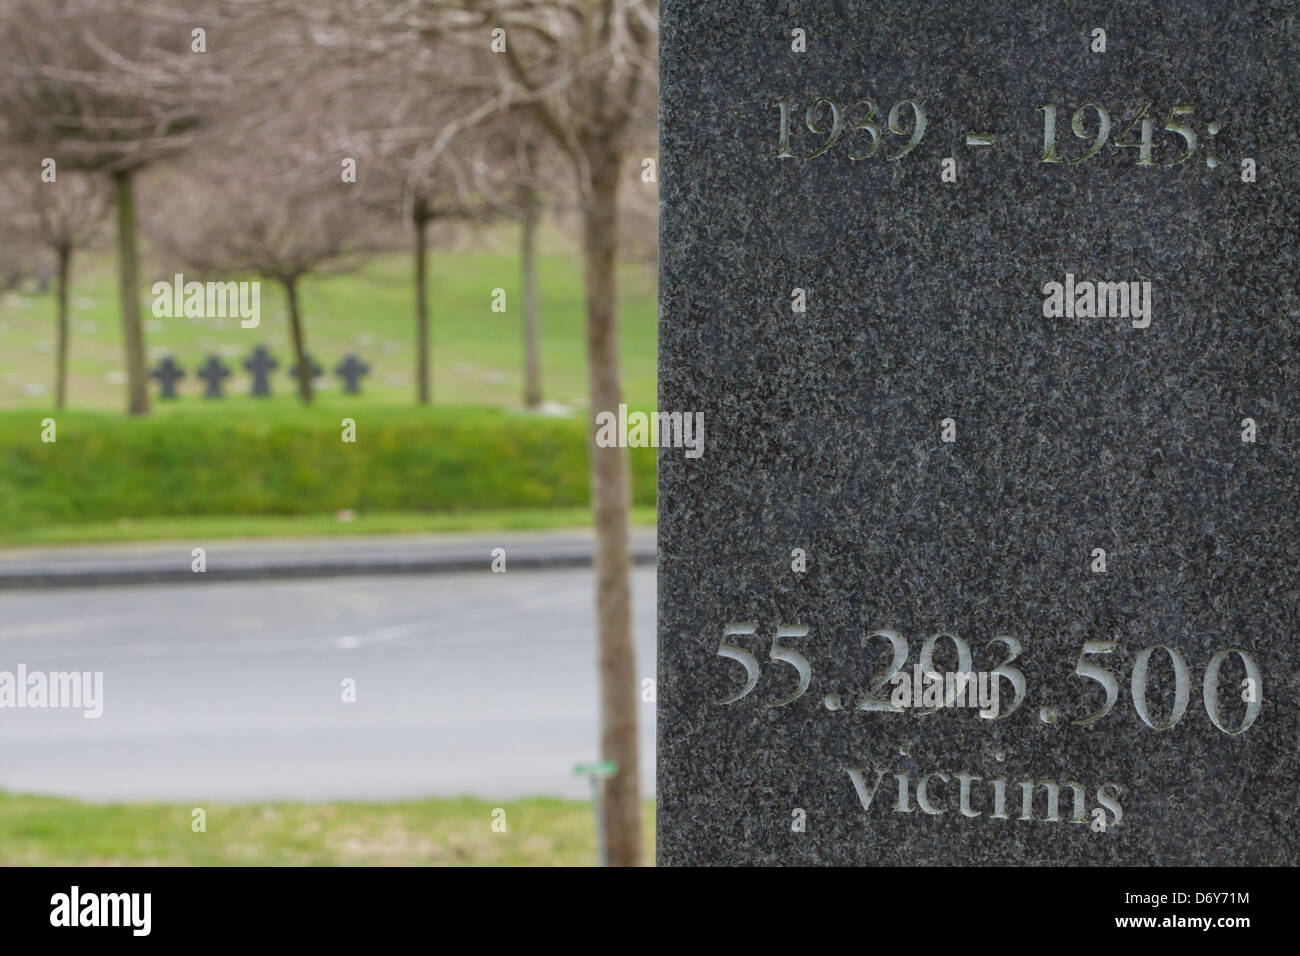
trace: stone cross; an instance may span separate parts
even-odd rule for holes
[[[220,359],[214,355],[210,355],[196,374],[206,382],[204,397],[210,399],[219,399],[223,397],[222,388],[223,380],[231,375],[230,369],[223,365]]]
[[[344,392],[356,394],[360,392],[360,379],[370,371],[369,365],[362,361],[353,353],[348,353],[342,363],[335,368],[334,374],[344,380]]]
[[[269,374],[280,365],[270,354],[265,347],[259,345],[248,359],[244,361],[243,365],[252,375],[252,388],[250,394],[254,396],[271,396]]]
[[[310,376],[313,380],[319,377],[323,371],[322,367],[316,362],[309,352],[306,357],[308,364]],[[295,362],[289,371],[290,377],[296,380],[298,375],[298,364]]]
[[[176,364],[172,356],[168,355],[164,357],[150,374],[151,377],[159,381],[161,387],[160,392],[160,398],[167,399],[177,398],[175,387],[177,382],[187,374]]]

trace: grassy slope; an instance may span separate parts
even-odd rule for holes
[[[522,356],[518,265],[509,230],[494,238],[502,250],[433,252],[431,297],[435,403],[515,407],[520,405]],[[398,405],[414,401],[413,300],[410,257],[395,253],[372,260],[359,273],[307,279],[302,294],[309,350],[329,374],[347,351],[355,351],[373,368],[355,404]],[[242,359],[263,343],[281,363],[272,380],[276,391],[289,394],[290,347],[282,292],[271,283],[262,282],[262,323],[258,329],[241,329],[237,319],[152,318],[149,288],[156,276],[148,272],[142,283],[142,306],[152,360],[169,351],[190,375],[181,384],[181,407],[203,404],[196,366],[210,353],[221,354],[236,374],[225,383],[232,394],[248,391]],[[125,386],[110,384],[107,377],[124,369],[112,258],[102,253],[83,254],[74,265],[69,400],[70,408],[121,411],[125,406]],[[549,233],[539,265],[544,399],[572,406],[585,405],[586,382],[580,262]],[[0,408],[48,409],[52,403],[54,353],[53,294],[0,296]],[[626,396],[634,407],[652,407],[656,397],[656,279],[648,267],[628,265],[621,272],[621,336]],[[491,312],[492,289],[506,289],[507,312]],[[24,386],[45,387],[45,395],[24,395]],[[339,382],[328,374],[322,385],[336,391]]]
[[[62,798],[0,794],[0,865],[592,865],[595,861],[594,819],[589,803],[534,797],[495,804],[470,798],[434,799],[394,803],[279,803],[206,806],[206,833],[191,831],[192,807],[173,804],[90,804]],[[648,862],[654,858],[654,804],[647,804],[644,819]],[[492,831],[492,810],[498,806],[506,811],[506,833]]]
[[[123,368],[111,257],[99,252],[79,258],[74,279],[68,411],[57,415],[59,442],[38,444],[41,419],[52,413],[53,295],[0,296],[0,543],[78,542],[170,537],[382,532],[547,527],[589,523],[585,507],[586,465],[578,411],[563,419],[485,412],[485,407],[511,411],[519,407],[521,358],[517,264],[508,229],[475,250],[432,254],[435,417],[414,406],[410,264],[403,254],[380,256],[355,274],[308,279],[303,292],[310,351],[330,371],[346,351],[355,351],[373,367],[360,396],[344,395],[328,374],[313,408],[303,409],[292,394],[287,327],[280,290],[263,282],[262,326],[245,331],[235,319],[148,319],[151,362],[168,352],[189,372],[177,401],[155,401],[151,421],[128,420],[121,413],[126,389],[109,380]],[[586,403],[581,277],[577,260],[552,233],[540,264],[544,398],[575,409]],[[653,274],[642,266],[623,268],[622,342],[626,393],[633,407],[651,408],[655,398],[655,290]],[[263,343],[280,359],[271,399],[251,400],[241,358]],[[223,401],[204,401],[194,370],[210,353],[221,353],[234,371]],[[654,502],[652,457],[634,455],[634,491],[643,521]],[[336,437],[343,416],[357,419],[359,444],[345,447]],[[491,292],[506,289],[508,312],[491,312]],[[358,510],[358,521],[343,525],[332,519],[336,509]]]

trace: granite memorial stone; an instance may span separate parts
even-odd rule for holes
[[[706,3],[661,3],[660,429],[701,412],[708,427],[701,456],[659,442],[658,858],[661,864],[1131,865],[1300,863],[1300,330],[1296,261],[1300,245],[1300,17],[1288,2],[1042,2]]]

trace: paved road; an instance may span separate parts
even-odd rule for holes
[[[587,796],[587,784],[570,778],[573,763],[597,755],[597,705],[591,576],[588,570],[528,570],[411,576],[0,592],[0,670],[103,671],[104,716],[86,720],[79,711],[0,708],[0,789],[110,800],[378,799],[465,794],[501,799],[530,794]],[[654,677],[654,569],[633,570],[638,677]],[[653,704],[642,704],[640,727],[642,789],[653,793]],[[356,679],[357,703],[341,702],[343,679]]]

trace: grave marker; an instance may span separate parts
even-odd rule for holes
[[[271,395],[270,386],[270,373],[280,366],[278,361],[272,357],[264,346],[258,346],[249,358],[245,360],[244,367],[252,374],[252,382],[251,395],[261,397],[267,397]]]
[[[151,371],[150,376],[160,383],[160,390],[159,397],[163,399],[173,399],[177,397],[175,387],[177,382],[185,377],[185,373],[182,368],[177,365],[172,357],[168,355]]]
[[[363,362],[353,353],[348,353],[345,358],[335,369],[334,374],[344,380],[344,392],[354,394],[360,393],[360,379],[370,371],[369,365]]]
[[[205,381],[205,390],[204,397],[208,399],[219,399],[223,397],[222,386],[223,380],[231,375],[231,371],[221,362],[220,358],[211,354],[196,374]]]

